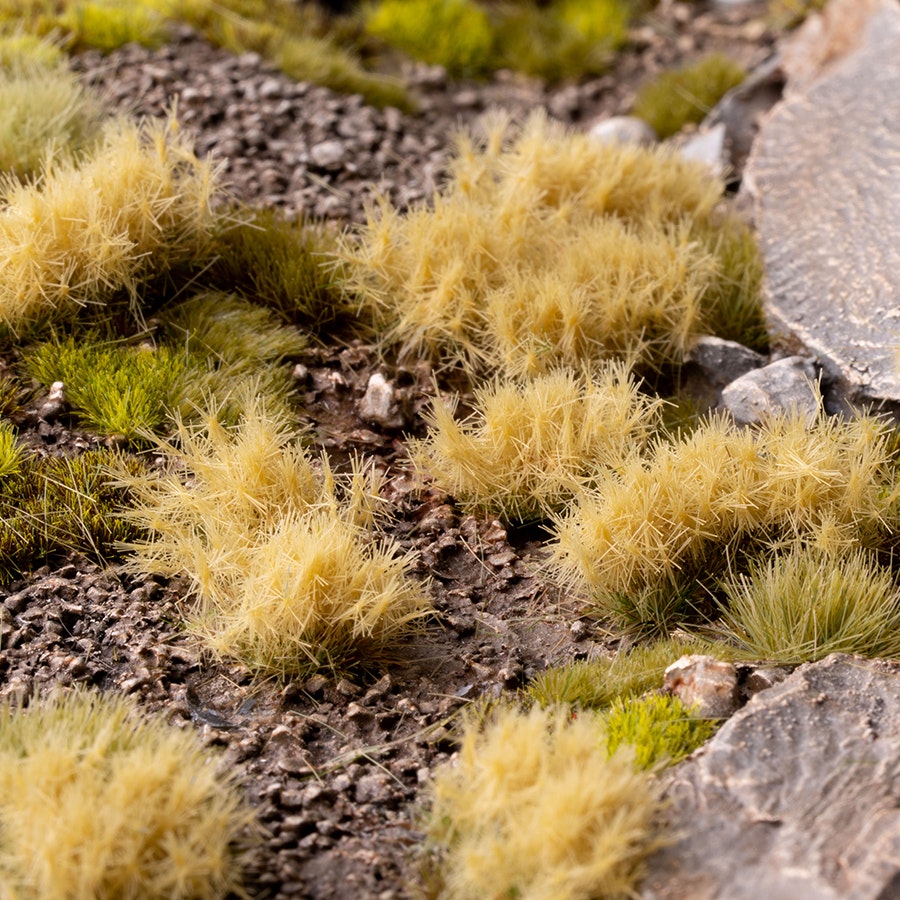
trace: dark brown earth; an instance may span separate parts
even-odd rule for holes
[[[388,476],[386,498],[394,515],[389,528],[404,546],[416,551],[419,575],[428,579],[436,613],[384,669],[336,679],[317,675],[303,682],[258,682],[240,667],[209,659],[181,630],[186,592],[183,582],[124,575],[114,563],[102,568],[81,558],[54,559],[26,578],[1,587],[0,698],[25,696],[56,684],[86,684],[133,695],[178,727],[193,728],[239,772],[269,834],[248,865],[246,888],[251,897],[398,898],[416,894],[422,834],[420,820],[433,770],[453,753],[452,716],[470,700],[515,690],[546,666],[602,653],[615,643],[575,596],[562,595],[541,571],[542,533],[462,515],[447,496],[414,478],[406,465],[405,436],[420,432],[432,381],[427,364],[399,371],[363,342],[328,335],[300,361],[298,408],[313,427],[317,443],[342,464],[355,452],[373,458]],[[628,112],[637,85],[658,70],[720,49],[752,67],[769,55],[773,36],[760,15],[765,4],[726,6],[663,1],[607,76],[553,89],[503,73],[487,83],[452,83],[439,71],[420,66],[408,72],[422,99],[422,112],[414,116],[368,108],[358,99],[287,80],[253,54],[235,58],[187,32],[156,53],[132,45],[105,57],[89,52],[74,61],[87,80],[105,89],[111,102],[138,115],[159,115],[177,99],[181,122],[196,133],[196,150],[223,158],[230,191],[243,202],[323,217],[348,225],[361,220],[365,201],[381,189],[399,206],[423,199],[439,183],[455,128],[496,103],[520,115],[540,105],[562,121],[586,126],[602,115]],[[99,442],[65,415],[40,417],[38,396],[20,429],[38,454],[74,453]],[[386,429],[360,418],[358,404],[374,371],[383,372],[399,392],[406,415],[403,427]]]

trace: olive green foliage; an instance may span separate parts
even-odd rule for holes
[[[0,374],[0,417],[5,416],[9,416],[17,412],[20,408],[20,402],[23,393],[17,381],[9,376]]]
[[[726,599],[722,611],[722,623],[744,653],[751,658],[793,663],[818,660],[834,652],[895,659],[900,657],[900,591],[891,572],[877,563],[871,553],[861,550],[837,554],[813,546],[798,544],[785,553],[754,564],[749,573],[741,573],[726,581],[724,588]]]
[[[399,345],[401,356],[426,356],[511,375],[532,375],[560,366],[620,357],[653,367],[680,360],[689,338],[704,327],[704,295],[714,286],[723,267],[703,243],[692,238],[690,223],[708,219],[722,195],[723,185],[707,168],[666,150],[604,144],[550,123],[543,114],[534,114],[513,137],[506,120],[487,125],[488,137],[482,146],[462,137],[448,186],[429,204],[401,216],[384,201],[357,239],[346,239],[343,253],[352,266],[350,281],[388,342]]]
[[[876,419],[861,417],[845,420],[822,416],[811,422],[799,415],[773,416],[757,430],[743,430],[725,418],[712,418],[681,439],[659,442],[647,457],[630,459],[619,472],[603,473],[597,488],[582,493],[577,505],[557,520],[553,561],[564,580],[591,595],[600,612],[627,626],[646,612],[649,596],[661,616],[671,598],[683,594],[702,598],[714,574],[743,565],[742,560],[763,549],[772,549],[801,536],[830,551],[884,544],[896,520],[897,491],[890,469],[892,455],[886,427]],[[674,623],[667,621],[645,624],[645,630],[664,630]]]
[[[23,465],[23,451],[18,442],[15,429],[6,422],[0,421],[0,479],[18,472]]]
[[[275,210],[261,210],[224,229],[214,249],[218,260],[204,278],[209,283],[237,291],[248,299],[276,310],[286,321],[315,326],[331,321],[348,307],[340,286],[341,278],[333,255],[337,247],[336,237],[321,227],[307,222],[291,223]]]
[[[0,59],[0,172],[22,179],[33,177],[49,156],[77,152],[90,146],[99,136],[102,109],[100,100],[80,83],[73,74],[61,65],[46,66],[24,59],[18,59],[4,65]],[[37,46],[50,51],[52,45],[42,43]],[[0,55],[4,52],[0,44]]]
[[[44,168],[37,183],[4,182],[0,197],[0,328],[15,332],[52,321],[88,316],[109,317],[108,304],[123,296],[139,316],[139,290],[144,279],[168,270],[177,263],[202,256],[215,220],[209,205],[215,189],[216,168],[194,156],[189,139],[180,134],[175,119],[138,126],[118,120],[106,127],[100,145],[82,161],[61,160]]]
[[[692,752],[707,741],[716,730],[717,722],[692,716],[677,697],[657,694],[630,700],[616,699],[603,716],[607,752],[613,755],[623,744],[633,748],[635,764],[642,769],[650,769],[675,763]]]
[[[775,27],[785,29],[792,28],[800,24],[810,13],[823,9],[827,0],[769,0],[767,12]]]
[[[125,513],[127,520],[151,531],[149,539],[132,543],[130,567],[137,571],[187,575],[199,603],[191,625],[216,653],[240,659],[255,671],[287,677],[317,668],[375,664],[393,649],[399,637],[430,610],[424,589],[409,577],[411,558],[389,540],[379,540],[374,528],[379,480],[359,466],[343,480],[332,473],[325,458],[312,460],[287,422],[267,414],[259,398],[246,403],[246,413],[235,429],[225,429],[213,413],[203,428],[178,425],[177,443],[160,442],[160,449],[171,461],[170,471],[157,478],[122,476],[134,497],[134,506]]]
[[[165,346],[156,347],[149,343],[136,346],[102,343],[89,336],[39,344],[25,353],[24,362],[27,371],[46,386],[61,380],[65,386],[65,396],[72,409],[84,423],[104,435],[118,435],[129,441],[145,438],[148,433],[158,431],[169,418],[169,410],[181,401],[182,386],[187,383],[185,358],[176,350]]]
[[[284,359],[302,351],[307,343],[306,337],[294,327],[284,324],[273,311],[231,295],[210,291],[196,295],[163,315],[165,344],[181,354],[185,361],[173,402],[184,420],[193,420],[212,403],[224,420],[234,424],[240,416],[245,395],[241,390],[242,385],[253,384],[256,392],[266,397],[270,412],[289,417],[292,382],[289,371],[283,364]]]
[[[18,463],[0,474],[0,579],[5,582],[24,572],[42,565],[48,555],[68,549],[83,553],[101,561],[116,554],[116,542],[137,538],[139,532],[134,526],[117,517],[116,513],[127,501],[127,495],[110,483],[109,468],[113,465],[128,472],[135,480],[146,476],[143,464],[131,457],[122,457],[110,450],[87,451],[74,459],[52,457],[42,458],[20,455]]]
[[[132,700],[79,689],[22,707],[0,706],[0,894],[20,900],[120,900],[129,896],[157,900],[214,900],[240,888],[240,868],[232,846],[252,832],[253,815],[232,775],[221,772],[193,732],[176,729],[157,719],[143,718]]]
[[[566,503],[603,468],[617,468],[646,443],[659,419],[660,402],[640,393],[623,365],[607,365],[592,378],[559,371],[521,383],[497,382],[475,393],[475,412],[463,423],[453,419],[453,406],[436,397],[427,439],[411,444],[411,456],[419,469],[431,475],[439,487],[451,494],[466,509],[517,520],[543,519]]]
[[[432,789],[433,801],[428,828],[430,840],[445,851],[438,871],[442,897],[455,900],[516,897],[546,900],[583,900],[634,897],[644,858],[659,844],[651,821],[659,806],[656,787],[646,775],[635,768],[627,754],[606,755],[601,724],[590,713],[573,718],[564,712],[536,707],[526,714],[500,705],[482,729],[471,725],[464,731],[457,761],[437,769]]]
[[[160,13],[144,4],[130,0],[76,0],[66,3],[65,10],[56,22],[67,34],[67,41],[72,49],[92,48],[107,52],[133,42],[152,48],[160,47],[169,38],[169,30],[165,19]]]
[[[747,75],[743,67],[722,54],[712,54],[699,62],[683,68],[662,73],[653,81],[646,84],[639,90],[634,106],[633,114],[644,120],[654,128],[660,138],[670,137],[682,129],[685,125],[702,121],[716,103],[730,90],[742,82]]]
[[[366,18],[366,29],[370,34],[386,39],[411,56],[429,63],[443,65],[452,75],[473,75],[489,69],[494,41],[494,33],[487,13],[483,7],[471,0],[380,0],[370,11]]]
[[[732,654],[724,644],[714,644],[695,638],[688,640],[665,638],[654,642],[637,644],[629,650],[620,650],[612,656],[574,662],[549,669],[537,675],[526,691],[528,696],[543,707],[551,707],[563,704],[585,709],[601,710],[617,700],[625,701],[662,686],[665,669],[685,654],[703,653],[726,659]]]

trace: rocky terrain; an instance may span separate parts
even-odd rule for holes
[[[296,371],[300,404],[314,427],[316,442],[340,462],[364,453],[386,474],[392,534],[418,557],[418,574],[429,577],[435,613],[387,669],[335,680],[318,674],[303,682],[258,682],[239,666],[213,661],[178,626],[186,586],[177,580],[141,579],[74,558],[52,563],[0,590],[3,611],[0,697],[21,696],[50,683],[82,683],[131,694],[178,726],[195,729],[240,772],[268,834],[250,860],[245,887],[251,897],[402,898],[419,892],[420,817],[432,771],[454,752],[452,716],[469,700],[514,690],[547,666],[603,653],[617,643],[575,598],[557,589],[542,570],[543,532],[461,514],[449,497],[420,481],[406,465],[405,437],[421,433],[432,382],[428,365],[394,366],[363,341],[338,334],[307,351]],[[484,83],[453,83],[438,69],[415,65],[406,73],[420,98],[421,112],[408,115],[285,78],[254,54],[237,57],[209,45],[187,29],[157,52],[130,45],[105,56],[90,51],[74,59],[74,67],[114,105],[135,115],[159,116],[174,103],[199,152],[223,160],[228,191],[242,202],[323,218],[345,227],[363,222],[366,204],[379,192],[400,208],[427,199],[446,171],[454,131],[496,104],[520,116],[541,105],[561,121],[586,129],[607,116],[629,113],[636,87],[658,70],[720,49],[761,74],[744,96],[768,106],[777,98],[785,71],[766,67],[776,44],[761,3],[682,3],[663,0],[608,75],[552,89],[505,72]],[[673,823],[696,835],[652,862],[647,897],[900,897],[897,884],[896,765],[888,758],[899,737],[895,668],[834,658],[803,669],[758,696],[719,732],[714,749],[674,770]],[[819,372],[821,344],[806,347],[789,327],[779,356],[794,359],[787,383],[762,357],[724,377],[719,350],[696,353],[694,376],[716,398],[745,371],[769,373],[725,403],[750,418],[759,404],[784,402]],[[761,778],[751,801],[734,784],[723,811],[692,812],[708,781],[736,765],[729,750],[788,767],[795,779]],[[60,411],[35,404],[26,422],[29,443],[43,453],[70,452],[99,442]],[[737,134],[756,136],[759,109],[747,100],[718,113],[728,126],[734,189],[739,187],[745,155],[738,152]],[[834,780],[817,800],[818,766],[851,758],[874,773]],[[838,827],[851,828],[877,808],[872,847],[836,845]],[[764,191],[778,143],[750,158],[757,192]],[[859,398],[840,384],[840,362],[825,373],[835,382],[834,407]],[[841,793],[854,795],[850,825],[829,810]],[[899,120],[895,114],[887,186],[896,185]],[[369,387],[377,372],[391,388],[389,406],[380,405]],[[782,212],[768,208],[764,240],[774,246]],[[728,850],[750,860],[740,888]],[[895,51],[886,96],[899,97]],[[768,739],[744,733],[762,716]],[[828,839],[808,838],[817,823],[834,831]],[[710,875],[697,875],[712,855],[717,861]],[[797,875],[809,858],[816,877]],[[809,744],[826,748],[799,762]],[[754,671],[737,672],[745,687]],[[788,213],[812,221],[817,212]]]

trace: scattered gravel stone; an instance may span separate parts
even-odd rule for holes
[[[692,654],[683,657],[665,669],[663,689],[677,696],[687,708],[692,709],[694,714],[701,717],[718,718],[727,718],[735,712],[739,699],[737,672],[733,664],[707,656]]]
[[[730,412],[738,423],[747,425],[760,423],[768,414],[781,412],[796,412],[810,419],[816,418],[821,409],[821,398],[818,388],[818,375],[812,363],[805,357],[788,357],[747,373],[729,384],[722,392],[722,406]]]

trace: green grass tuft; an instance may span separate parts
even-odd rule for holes
[[[499,706],[483,728],[467,727],[456,762],[437,770],[432,790],[433,800],[428,829],[431,841],[445,851],[436,876],[442,887],[440,896],[453,900],[510,897],[585,900],[596,897],[625,897],[635,895],[643,860],[660,843],[651,823],[658,806],[657,790],[647,775],[637,770],[625,753],[608,757],[603,748],[602,726],[589,713],[574,719],[562,712],[534,708],[527,714]]]
[[[104,697],[94,692],[79,690],[57,694],[23,709],[7,705],[0,707],[0,872],[4,896],[28,900],[120,900],[126,896],[154,900],[214,900],[240,888],[239,865],[231,845],[249,835],[255,817],[241,796],[234,777],[219,770],[193,733],[169,727],[160,719],[142,718],[132,700]]]
[[[691,716],[678,697],[666,695],[652,695],[647,697],[628,700],[615,700],[603,716],[607,752],[613,754],[623,745],[633,748],[635,764],[641,769],[651,769],[673,764],[693,752],[713,735],[717,727],[716,722]]]
[[[621,650],[611,657],[603,657],[588,661],[577,661],[561,666],[551,668],[537,675],[527,690],[527,696],[544,707],[567,705],[590,710],[601,710],[618,700],[625,701],[662,686],[665,669],[685,654],[704,653],[726,658],[723,645],[714,645],[698,639],[682,640],[667,638],[648,643],[639,644],[627,651]]]
[[[442,65],[451,76],[470,76],[484,73],[490,66],[494,42],[494,34],[490,19],[484,8],[471,0],[379,0],[366,15],[365,26],[368,33],[388,41],[412,57],[431,64]]]
[[[23,362],[27,371],[46,386],[58,381],[64,382],[66,398],[72,409],[85,424],[104,435],[118,435],[128,441],[145,440],[148,433],[158,431],[170,418],[169,410],[177,406],[182,399],[183,385],[188,382],[186,361],[178,351],[168,347],[143,344],[137,347],[103,343],[90,336],[82,336],[38,345],[24,354]]]
[[[720,99],[730,90],[742,82],[746,76],[746,69],[722,54],[712,54],[696,64],[663,73],[640,89],[634,104],[634,115],[642,119],[652,126],[661,139],[667,138],[679,132],[685,125],[701,122]]]
[[[442,490],[449,492],[465,509],[522,521],[545,518],[568,502],[602,467],[616,469],[646,443],[658,422],[660,403],[641,393],[623,365],[607,365],[592,378],[559,371],[524,383],[499,382],[476,392],[474,413],[462,423],[453,418],[453,407],[436,397],[427,439],[411,444],[411,455],[418,469],[431,475]]]
[[[10,43],[0,45],[0,172],[21,180],[35,177],[49,156],[76,154],[91,147],[99,138],[103,113],[100,100],[80,83],[72,73],[59,64],[50,66],[34,62],[29,58],[16,58],[4,65],[2,57],[9,52]],[[44,48],[48,51],[54,48],[48,43],[39,43],[30,52],[33,57]],[[5,40],[24,42],[26,36],[19,35]]]
[[[799,544],[782,555],[755,563],[748,573],[741,573],[725,582],[722,621],[728,634],[735,640],[739,648],[751,658],[787,663],[814,661],[836,652],[895,659],[900,657],[900,591],[890,571],[878,565],[871,553],[861,550],[838,554]]]
[[[356,241],[347,239],[343,251],[352,268],[350,280],[387,342],[399,345],[401,356],[426,356],[508,374],[534,374],[560,366],[620,357],[652,366],[678,361],[689,338],[701,328],[703,296],[717,278],[718,264],[704,246],[692,238],[686,221],[708,218],[721,196],[724,185],[704,167],[665,150],[603,144],[550,123],[544,115],[534,114],[514,138],[505,120],[492,125],[483,147],[461,138],[450,184],[433,202],[401,216],[384,202]]]
[[[29,33],[21,29],[5,34],[2,27],[2,19],[0,19],[0,69],[11,69],[31,66],[44,70],[54,69],[63,63],[64,55],[58,43]]]
[[[823,416],[812,423],[799,416],[777,416],[756,431],[740,429],[729,420],[717,418],[704,422],[684,438],[658,444],[649,458],[630,460],[619,473],[604,473],[599,488],[583,493],[577,505],[557,520],[553,562],[566,582],[586,592],[598,605],[598,611],[626,627],[655,608],[666,621],[647,623],[646,630],[665,630],[672,625],[667,613],[682,591],[697,600],[716,588],[710,578],[764,547],[775,548],[800,536],[836,552],[857,546],[884,546],[896,517],[896,487],[893,483],[887,427],[875,419],[859,417],[847,421]]]
[[[219,285],[224,289],[237,291],[246,298],[274,309],[288,322],[317,326],[331,321],[348,308],[342,293],[340,273],[336,271],[333,255],[337,247],[336,238],[319,226],[305,222],[291,223],[275,210],[252,211],[247,219],[224,229],[215,246],[216,262],[204,278],[210,284]]]
[[[77,0],[66,4],[65,10],[56,22],[67,34],[67,41],[73,50],[92,48],[105,52],[109,52],[129,43],[137,43],[154,50],[163,45],[169,37],[169,29],[163,16],[147,5],[133,0]]]
[[[100,146],[82,161],[57,160],[44,167],[40,180],[32,185],[6,180],[0,192],[0,328],[14,333],[52,321],[92,315],[108,318],[107,304],[124,294],[139,317],[138,296],[142,280],[170,269],[176,263],[202,255],[215,221],[209,205],[215,189],[216,169],[194,156],[189,139],[179,133],[176,120],[138,126],[117,121],[106,128]]]
[[[18,474],[23,464],[23,451],[18,442],[17,434],[14,428],[6,422],[0,421],[0,481],[8,476]]]
[[[30,456],[21,457],[18,466],[0,476],[0,581],[7,581],[44,564],[48,556],[69,550],[83,553],[101,562],[116,555],[116,546],[120,541],[133,540],[139,536],[139,530],[116,515],[127,500],[127,495],[110,483],[109,469],[113,465],[128,472],[135,479],[146,477],[144,466],[132,457],[123,457],[107,449],[87,452],[72,459],[51,457],[41,459]]]
[[[191,625],[217,654],[238,658],[257,672],[287,677],[317,669],[376,664],[394,650],[397,639],[431,608],[423,588],[409,577],[411,558],[388,540],[379,540],[373,530],[379,483],[373,472],[358,467],[344,480],[332,474],[326,459],[312,460],[285,420],[268,415],[258,399],[247,402],[245,415],[237,427],[229,432],[212,414],[205,429],[178,425],[178,445],[160,441],[160,448],[173,464],[170,473],[156,479],[122,477],[134,496],[134,507],[125,513],[127,519],[152,533],[146,541],[132,542],[132,570],[189,576],[199,604]]]

